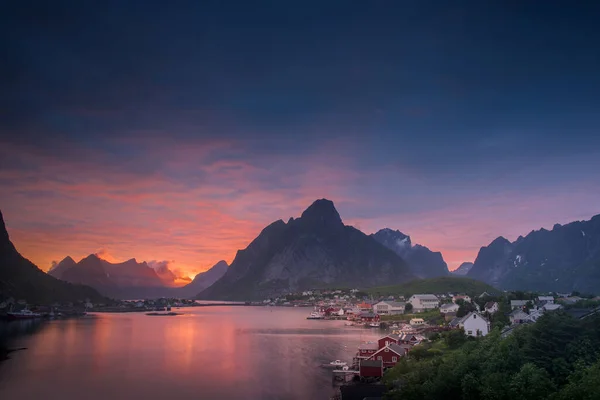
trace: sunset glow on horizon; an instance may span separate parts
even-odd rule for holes
[[[559,7],[478,3],[464,9],[453,4],[431,8],[420,3],[366,6],[361,2],[344,4],[343,19],[338,4],[292,6],[279,1],[260,12],[248,2],[231,7],[218,3],[185,2],[172,9],[158,1],[138,6],[107,2],[101,9],[84,4],[41,6],[44,24],[16,1],[13,12],[0,15],[0,28],[12,44],[3,47],[6,63],[0,76],[0,204],[11,239],[22,254],[44,270],[69,255],[77,261],[95,252],[118,262],[132,259],[169,265],[181,283],[223,259],[229,263],[272,221],[297,217],[317,198],[332,199],[344,222],[370,234],[386,227],[411,235],[411,241],[441,252],[451,270],[476,257],[478,250],[500,235],[512,240],[535,229],[587,219],[600,212],[599,62],[593,50],[598,42],[590,33],[597,23],[591,12],[578,15],[578,30],[560,21],[572,12]]]

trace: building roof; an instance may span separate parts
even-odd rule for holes
[[[495,305],[493,304],[498,304],[495,302],[489,301],[491,302],[487,302],[484,307],[486,309],[492,308]]]
[[[526,305],[529,300],[511,300],[511,307],[521,307]]]
[[[552,296],[539,296],[538,299],[540,301],[554,301],[554,297]]]
[[[380,337],[379,340],[386,338],[390,338],[396,340],[400,340],[400,335],[394,334],[387,334],[387,335]]]
[[[406,344],[404,348],[403,346],[392,343],[388,345],[383,347],[369,357],[374,357],[378,354],[386,350],[387,348],[390,352],[391,351],[399,356],[404,356],[405,354]]]
[[[458,326],[462,318],[458,318],[458,317],[450,321],[449,325],[450,327],[454,327]]]
[[[362,360],[359,362],[359,366],[362,367],[372,367],[383,368],[383,361],[381,360]]]
[[[411,318],[410,322],[411,321],[415,321],[415,322],[419,321],[423,321],[424,323],[424,319],[422,318]]]
[[[542,307],[548,311],[553,311],[562,308],[562,305],[558,304],[548,303]]]
[[[459,324],[464,324],[468,319],[474,317],[472,316],[477,316],[481,319],[487,323],[489,323],[489,321],[479,313],[477,312],[471,312],[469,313],[460,319]]]
[[[517,310],[513,310],[509,315],[509,316],[513,316],[513,317],[519,314],[520,313],[526,314],[526,315],[528,314],[524,312],[524,311],[520,309],[515,309]]]
[[[420,300],[433,300],[437,301],[439,300],[435,295],[431,294],[416,294],[412,296]]]

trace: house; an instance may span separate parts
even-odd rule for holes
[[[359,373],[360,377],[382,377],[384,368],[382,360],[359,360]]]
[[[569,304],[574,304],[584,299],[578,296],[571,296],[573,297],[569,297],[562,299],[563,302]]]
[[[364,312],[360,314],[359,313],[358,318],[363,322],[377,322],[380,320],[380,316],[377,314],[370,312]]]
[[[458,318],[458,317],[451,320],[448,325],[451,328],[458,328],[459,326],[459,324],[462,318]]]
[[[380,349],[378,343],[374,342],[370,342],[368,343],[364,343],[358,346],[358,357],[363,359],[367,359],[368,358]]]
[[[402,334],[400,335],[399,335],[397,344],[401,345],[404,344],[413,346],[420,343],[422,341],[426,338],[420,335],[410,334]]]
[[[412,296],[411,296],[408,302],[413,306],[413,312],[421,312],[425,310],[439,308],[439,299],[435,295],[431,294],[417,294]]]
[[[383,367],[387,368],[395,366],[399,359],[407,354],[411,346],[409,345],[399,345],[392,343],[380,349],[368,358],[371,360],[383,361]]]
[[[381,301],[373,306],[374,311],[378,314],[389,315],[394,315],[403,314],[405,309],[405,302],[385,301]]]
[[[378,339],[378,349],[380,349],[392,343],[398,344],[401,336],[393,334],[389,334]]]
[[[514,310],[518,308],[518,309],[522,309],[528,302],[531,302],[528,300],[511,300],[510,305],[511,303],[511,309]]]
[[[492,296],[488,293],[484,291],[483,293],[478,296],[479,298],[490,297]]]
[[[529,314],[527,316],[524,320],[524,321],[537,322],[537,321],[544,313],[544,309],[537,309],[533,310],[530,310]]]
[[[545,304],[553,304],[554,302],[554,297],[552,296],[539,296],[538,299],[539,302],[545,302]]]
[[[490,329],[490,324],[488,320],[483,317],[480,313],[476,312],[471,312],[465,316],[461,318],[458,324],[460,328],[464,330],[466,335],[474,337],[485,336],[489,333]]]
[[[529,314],[525,313],[522,309],[514,309],[509,315],[509,319],[512,325],[513,324],[518,324],[528,319]]]
[[[468,295],[462,294],[460,295],[453,296],[452,300],[455,304],[457,300],[462,300],[466,303],[470,303],[471,302],[471,298]]]
[[[414,326],[418,326],[426,324],[425,323],[425,321],[421,318],[412,318],[410,321],[410,325]]]
[[[453,303],[448,303],[450,304],[443,304],[440,308],[440,313],[444,314],[451,313],[455,313],[458,311],[459,307],[457,304]]]
[[[371,311],[373,310],[373,306],[370,303],[364,302],[357,305],[357,306],[360,310],[361,311]]]
[[[490,314],[493,314],[499,310],[499,306],[497,302],[487,302],[484,306],[484,311]]]

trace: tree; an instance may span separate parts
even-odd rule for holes
[[[405,312],[408,313],[412,312],[413,308],[413,305],[412,304],[407,302],[405,305]]]
[[[526,363],[520,370],[511,380],[510,387],[511,398],[515,400],[544,400],[548,398],[550,394],[555,391],[555,386],[547,372],[543,369],[531,363]]]

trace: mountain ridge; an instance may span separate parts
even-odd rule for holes
[[[569,292],[574,290],[595,293],[600,285],[600,214],[586,221],[576,221],[563,225],[555,224],[551,231],[543,228],[534,231],[511,242],[501,236],[495,239],[487,246],[481,248],[472,268],[466,276],[485,281],[503,289],[518,290],[557,291]]]
[[[430,278],[440,276],[448,276],[449,272],[448,267],[442,256],[441,252],[433,252],[428,247],[418,244],[413,245],[410,237],[398,230],[393,230],[389,228],[384,228],[369,236],[393,251],[406,261],[412,272],[419,278]]]
[[[0,297],[12,297],[16,299],[24,299],[30,303],[47,304],[58,301],[107,301],[97,291],[88,286],[76,285],[59,280],[45,273],[34,264],[19,253],[11,241],[5,225],[3,214],[0,210]]]
[[[353,227],[344,225],[332,201],[324,199],[314,201],[297,219],[290,218],[287,224],[280,219],[266,226],[254,240],[244,249],[238,251],[234,260],[223,277],[198,295],[199,299],[224,300],[252,300],[300,289],[331,285],[374,285],[392,281],[399,282],[414,278],[403,259],[391,250],[380,244],[376,240]]]

